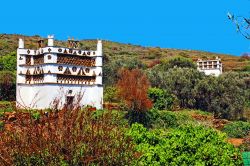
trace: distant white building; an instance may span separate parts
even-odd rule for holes
[[[222,66],[221,59],[217,57],[216,58],[215,60],[206,60],[198,59],[197,62],[197,69],[202,72],[203,72],[207,75],[211,75],[218,76],[221,74],[222,74]]]
[[[102,68],[102,43],[99,39],[97,42],[97,50],[84,50],[78,49],[78,41],[68,40],[68,48],[54,46],[54,36],[48,36],[48,45],[43,47],[43,40],[38,41],[39,49],[24,49],[24,39],[19,39],[19,45],[17,51],[17,78],[16,99],[17,107],[21,108],[42,109],[51,108],[54,104],[58,104],[58,108],[63,108],[65,104],[70,105],[78,104],[81,106],[89,105],[101,110],[103,102]]]

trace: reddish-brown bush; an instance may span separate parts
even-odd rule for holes
[[[130,70],[126,69],[121,69],[119,73],[120,78],[117,84],[118,94],[120,98],[124,101],[125,105],[126,108],[127,106],[128,112],[127,117],[130,123],[131,124],[135,122],[141,123],[147,126],[148,124],[147,114],[147,110],[151,108],[152,107],[152,103],[150,99],[148,97],[147,93],[149,86],[149,82],[146,76],[141,70],[137,69]]]
[[[31,115],[21,120],[17,120],[11,130],[5,130],[0,133],[0,162],[4,165],[75,165],[88,165],[92,164],[103,165],[129,165],[134,158],[133,146],[129,138],[124,135],[124,131],[126,128],[119,125],[121,123],[120,114],[112,112],[89,111],[77,109],[78,110],[65,110],[67,109],[57,112],[52,112],[47,115],[42,115],[39,120],[34,120]]]
[[[135,111],[140,112],[144,112],[151,108],[152,107],[152,103],[147,94],[149,86],[149,82],[146,76],[141,70],[137,69],[130,70],[126,69],[121,69],[119,73],[119,79],[117,84],[119,97],[124,100],[129,109]]]

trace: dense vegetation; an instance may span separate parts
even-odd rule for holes
[[[129,132],[129,135],[132,136],[133,140],[136,144],[136,149],[143,154],[137,162],[138,165],[204,165],[238,165],[242,164],[241,160],[237,160],[240,158],[240,153],[233,146],[226,142],[224,135],[210,128],[206,128],[201,126],[182,126],[168,132],[164,132],[163,130],[157,130],[149,131],[141,125],[133,124]]]
[[[97,112],[93,112],[85,110],[63,110],[59,112],[51,112],[48,117],[44,115],[38,118],[32,117],[31,119],[30,114],[23,114],[21,112],[18,116],[23,118],[21,120],[17,120],[15,126],[9,130],[4,131],[1,135],[0,140],[1,144],[0,149],[0,163],[4,163],[6,165],[38,165],[40,166],[69,165],[73,166],[78,165],[87,165],[91,164],[98,165],[123,165],[132,163],[134,159],[134,154],[133,145],[130,139],[124,135],[126,130],[126,123],[124,123],[117,112],[105,112],[101,111]]]
[[[104,41],[104,100],[110,105],[116,106],[117,111],[105,110],[93,110],[88,108],[65,109],[60,111],[56,109],[43,111],[27,110],[16,110],[13,103],[7,101],[15,101],[15,83],[16,61],[15,51],[19,35],[0,35],[0,100],[7,100],[0,102],[0,163],[7,165],[113,165],[242,165],[240,150],[244,151],[250,149],[250,126],[249,122],[250,112],[250,85],[249,60],[248,56],[236,57],[225,55],[220,55],[226,71],[220,77],[207,76],[196,70],[196,64],[192,61],[198,58],[215,58],[218,54],[194,51],[153,48],[148,48],[126,44]],[[229,137],[244,138],[243,143],[239,149],[226,142]],[[88,49],[95,49],[96,41],[92,40],[80,41],[81,48]],[[40,36],[25,37],[26,46],[30,48],[36,48],[35,42]],[[65,46],[66,42],[56,41],[56,45]],[[223,124],[218,125],[221,120]]]

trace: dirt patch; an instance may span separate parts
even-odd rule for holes
[[[228,141],[230,143],[237,147],[243,144],[243,140],[245,139],[239,138],[229,138]]]
[[[222,130],[226,124],[227,124],[231,122],[225,119],[213,119],[213,127],[219,130]]]

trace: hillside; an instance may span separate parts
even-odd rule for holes
[[[160,60],[174,56],[180,56],[192,58],[193,60],[197,60],[199,58],[208,59],[217,57],[218,55],[222,60],[224,67],[224,71],[235,70],[241,70],[250,63],[249,62],[240,57],[229,55],[206,52],[190,50],[171,49],[155,47],[144,47],[137,45],[125,44],[114,42],[103,40],[104,58],[106,61],[123,60],[125,61],[129,59],[134,58],[141,60],[144,63],[150,66],[156,63],[156,61]],[[37,40],[41,38],[39,35],[33,36],[27,36],[12,34],[0,34],[0,56],[3,56],[7,54],[16,50],[18,43],[19,38],[25,38],[25,47],[28,48],[33,48],[33,49],[37,47]],[[95,49],[96,45],[96,40],[80,40],[80,47],[84,49]],[[55,45],[60,46],[66,46],[67,42],[65,41],[59,41],[55,41]]]

